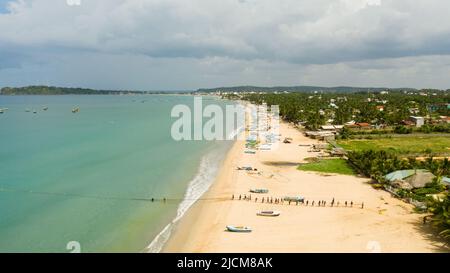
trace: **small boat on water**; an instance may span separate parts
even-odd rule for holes
[[[280,215],[282,213],[278,211],[259,211],[258,213],[257,211],[257,216],[262,216],[275,217]]]
[[[251,227],[243,226],[228,226],[226,227],[228,231],[233,232],[250,232],[252,231]]]
[[[2,109],[0,109],[0,114],[3,114],[4,112],[4,110]]]
[[[48,107],[43,107],[43,111],[47,111],[48,109]]]
[[[77,107],[72,109],[72,113],[78,113],[80,109],[81,108]]]
[[[251,194],[252,193],[265,194],[269,192],[269,190],[267,189],[250,189]]]
[[[32,113],[37,114],[37,111],[35,110],[32,111],[34,112]]]
[[[25,112],[31,112],[31,110],[27,108],[26,110],[25,108]]]

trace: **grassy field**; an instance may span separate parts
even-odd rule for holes
[[[321,160],[318,162],[314,162],[300,165],[297,170],[307,171],[311,171],[327,173],[333,173],[338,174],[351,175],[355,174],[355,171],[348,165],[346,160],[342,159],[323,159],[325,160]]]
[[[450,154],[450,138],[445,136],[407,136],[409,137],[395,138],[365,139],[359,140],[355,139],[347,140],[340,140],[336,143],[347,150],[359,151],[366,150],[381,150],[392,151],[401,154]]]

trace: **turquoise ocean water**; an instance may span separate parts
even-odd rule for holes
[[[170,129],[175,119],[170,117],[171,108],[177,104],[193,105],[193,96],[154,95],[139,96],[0,96],[0,108],[10,108],[4,114],[0,114],[0,252],[70,252],[66,249],[68,242],[79,241],[82,252],[129,252],[158,251],[170,234],[171,222],[180,218],[186,210],[208,187],[213,180],[219,166],[232,142],[185,141],[177,142],[170,137]],[[175,198],[170,202],[149,202],[138,198]],[[203,104],[214,103],[224,106],[224,101],[207,98]],[[75,114],[70,111],[76,106],[80,106],[80,112]]]

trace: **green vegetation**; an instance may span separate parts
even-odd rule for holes
[[[224,87],[205,89],[198,89],[197,93],[198,92],[204,93],[223,92],[232,92],[230,93],[239,92],[265,92],[269,93],[278,92],[312,92],[320,90],[321,92],[334,93],[346,93],[365,92],[363,93],[372,92],[380,92],[386,90],[386,88],[362,87],[350,87],[346,86],[334,87],[307,86],[281,86],[271,87],[249,86],[236,86],[234,87]],[[403,90],[412,91],[417,91],[417,89],[409,88],[405,88],[401,89],[390,89],[397,91]]]
[[[383,150],[365,150],[363,151],[352,151],[347,154],[349,162],[361,173],[368,177],[371,177],[380,182],[384,182],[384,176],[389,173],[397,170],[412,169],[426,169],[428,170],[437,176],[450,176],[450,161],[446,158],[442,160],[435,160],[431,157],[424,160],[418,160],[414,157],[406,158],[401,158],[396,153]]]
[[[440,235],[447,239],[450,239],[450,196],[448,192],[442,200],[433,200],[428,204],[429,212],[433,213],[432,222],[436,227],[440,229]]]
[[[147,92],[135,91],[123,90],[119,91],[113,90],[98,90],[82,88],[67,88],[63,87],[43,86],[29,86],[25,87],[14,87],[16,88],[9,87],[5,87],[0,90],[0,95],[109,95],[132,94],[155,94],[168,93],[166,92]],[[174,92],[177,93],[184,93],[182,92]]]
[[[314,91],[305,91],[300,93],[256,93],[262,89],[252,89],[252,87],[246,87],[242,89],[236,88],[226,88],[216,89],[216,91],[227,92],[248,92],[224,95],[225,98],[246,100],[256,104],[266,103],[270,105],[278,105],[280,109],[280,114],[286,121],[304,124],[308,128],[314,130],[325,124],[329,121],[333,124],[342,124],[351,121],[368,123],[378,128],[394,127],[390,131],[413,115],[418,116],[429,116],[438,121],[440,115],[450,116],[450,110],[448,106],[450,101],[450,93],[442,90],[409,90],[382,92],[370,90],[355,92],[350,91],[346,92],[333,92],[325,88],[318,88]],[[418,129],[400,127],[396,130],[401,133],[408,133]],[[283,89],[277,89],[278,92],[291,91]],[[262,91],[274,92],[276,88]],[[381,106],[384,111],[379,111]],[[425,130],[430,131],[430,127]],[[357,130],[362,132],[365,130]]]
[[[426,185],[426,187],[409,190],[403,189],[398,190],[397,193],[401,198],[411,198],[417,201],[422,202],[430,202],[433,200],[428,195],[438,194],[444,192],[445,190],[445,185],[443,184],[439,181],[439,177],[436,177],[433,182]]]
[[[413,134],[417,135],[428,134],[432,135],[435,134],[450,134],[450,124],[440,124],[434,125],[426,124],[419,128],[402,126],[388,127],[384,129],[376,129],[356,130],[345,127],[341,130],[339,135],[336,137],[339,139],[361,139],[365,138],[368,139],[380,137],[395,137],[395,134],[402,135]]]
[[[67,95],[71,94],[84,95],[101,95],[108,94],[106,95],[116,94],[120,94],[121,91],[101,90],[97,90],[82,88],[66,88],[62,87],[42,86],[29,86],[25,87],[20,87],[16,88],[6,87],[1,89],[0,94],[5,95]],[[130,93],[127,91],[123,91],[125,93]],[[140,94],[143,92],[136,92]]]
[[[323,159],[325,160],[320,160],[316,162],[313,162],[305,164],[299,166],[298,169],[304,171],[311,171],[327,173],[333,173],[338,174],[351,175],[355,174],[354,170],[348,164],[346,160],[342,159]]]
[[[374,179],[374,188],[385,188],[387,182],[383,176],[393,171],[409,169],[427,169],[437,177],[423,188],[408,190],[398,190],[397,194],[401,197],[410,198],[422,202],[426,202],[429,212],[433,213],[432,221],[441,231],[441,235],[450,239],[450,197],[440,180],[442,176],[450,176],[450,163],[448,159],[433,159],[433,156],[450,155],[450,137],[446,134],[450,133],[450,126],[444,116],[450,116],[450,92],[442,90],[391,90],[384,92],[380,90],[353,90],[349,89],[345,92],[323,88],[298,87],[299,90],[280,88],[243,87],[214,89],[215,92],[228,92],[233,93],[224,95],[225,98],[246,100],[255,104],[279,105],[280,114],[284,120],[302,125],[311,130],[315,130],[326,124],[365,123],[371,124],[370,128],[361,124],[343,129],[337,137],[337,144],[349,151],[347,155],[348,159],[316,160],[310,159],[311,163],[300,165],[298,170],[351,175],[358,172]],[[425,125],[420,128],[409,126],[408,120],[412,116],[425,116]],[[430,199],[429,194],[444,194],[445,198],[441,200]],[[423,160],[418,160],[419,155],[427,157]],[[301,93],[293,93],[302,89]]]
[[[450,137],[446,136],[417,136],[411,135],[411,136],[388,138],[366,139],[342,139],[337,141],[338,145],[347,150],[354,151],[365,151],[367,150],[382,151],[380,150],[393,152],[400,155],[406,155],[415,154],[419,155],[423,154],[430,155],[430,154],[437,155],[441,154],[446,155],[450,154]]]

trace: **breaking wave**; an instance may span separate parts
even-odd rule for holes
[[[189,183],[182,202],[179,204],[176,217],[160,232],[146,248],[144,252],[157,253],[161,251],[168,240],[176,223],[181,219],[192,205],[207,191],[214,181],[225,153],[221,151],[216,150],[204,156],[202,159],[196,175]]]

